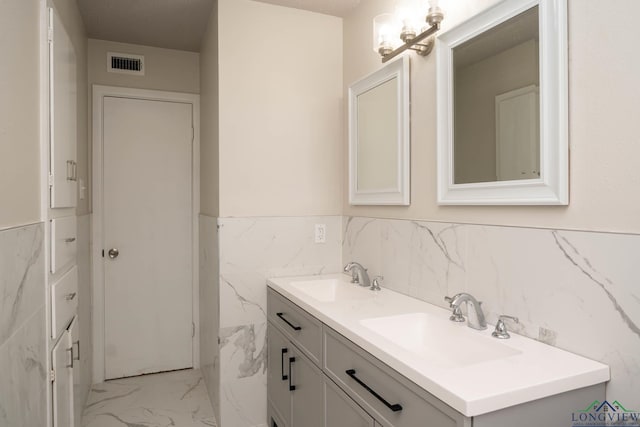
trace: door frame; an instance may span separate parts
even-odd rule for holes
[[[93,384],[105,381],[105,316],[104,275],[102,251],[103,247],[103,149],[103,98],[114,97],[145,100],[186,103],[192,105],[193,119],[192,170],[192,319],[194,326],[194,336],[192,342],[193,367],[198,369],[200,364],[199,349],[199,247],[198,216],[200,208],[200,96],[195,94],[98,85],[92,85],[92,136],[92,206],[93,210],[92,232],[93,242],[91,252],[92,273],[93,311]]]

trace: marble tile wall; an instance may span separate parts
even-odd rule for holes
[[[200,353],[201,371],[215,415],[220,413],[220,378],[218,341],[219,327],[219,268],[217,218],[200,215],[199,220],[199,239],[200,243],[199,258],[199,273]]]
[[[220,334],[219,338],[220,366],[220,409],[218,413],[220,425],[240,427],[266,426],[266,295],[266,278],[278,276],[307,275],[336,272],[341,270],[341,216],[322,216],[318,217],[219,218],[218,222],[219,230],[220,271],[219,275],[220,297]],[[314,244],[314,224],[327,224],[327,242],[322,244]]]
[[[44,228],[42,223],[0,231],[0,425],[9,427],[28,426],[46,426],[46,413],[46,344],[45,323]]]
[[[481,299],[490,323],[494,323],[500,313],[518,316],[521,325],[510,325],[512,330],[538,340],[605,363],[611,367],[611,380],[607,387],[607,399],[625,402],[633,408],[640,405],[640,235],[442,223],[418,221],[345,217],[343,223],[343,261],[359,261],[369,268],[372,275],[380,274],[385,277],[384,286],[414,297],[445,307],[444,296],[466,291]]]

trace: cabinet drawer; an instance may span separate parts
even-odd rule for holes
[[[77,268],[73,267],[70,271],[65,274],[59,281],[52,285],[52,290],[51,294],[52,302],[52,338],[56,338],[67,326],[74,316],[77,310],[78,296]]]
[[[417,427],[422,426],[445,427],[455,427],[470,426],[470,420],[458,413],[436,398],[420,388],[334,331],[325,326],[324,337],[325,354],[324,359],[324,369],[327,375],[345,390],[353,399],[376,419],[383,427]]]
[[[295,344],[317,365],[321,367],[322,347],[322,323],[273,290],[269,288],[268,293],[268,318]]]
[[[77,243],[77,237],[76,216],[70,216],[51,220],[51,273],[54,274],[59,271],[63,267],[72,262],[75,264]]]

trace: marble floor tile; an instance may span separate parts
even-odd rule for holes
[[[82,427],[163,427],[167,426],[194,427],[213,427],[217,425],[200,370],[184,370],[108,381],[93,386],[83,416]]]

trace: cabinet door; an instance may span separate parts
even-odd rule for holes
[[[268,422],[267,427],[288,427],[282,420],[280,415],[275,411],[273,405],[269,402],[268,409]]]
[[[307,356],[295,347],[293,349],[293,360],[289,358],[291,367],[289,373],[292,387],[291,394],[291,427],[324,427],[323,375],[319,368],[315,366]]]
[[[71,337],[69,332],[66,329],[62,334],[58,342],[52,350],[52,364],[55,374],[55,379],[53,383],[53,427],[69,427],[74,425],[73,400],[73,363]]]
[[[267,372],[268,388],[268,397],[271,405],[287,425],[290,425],[291,409],[291,393],[289,389],[289,358],[293,356],[291,343],[287,340],[281,332],[269,322],[267,329],[268,351],[268,368]]]
[[[52,37],[49,51],[50,69],[50,172],[53,178],[51,185],[51,208],[67,208],[76,206],[76,196],[77,167],[76,158],[77,132],[77,105],[76,56],[71,41],[55,11],[50,8],[50,25]]]
[[[374,419],[369,415],[328,378],[324,375],[325,420],[324,427],[374,427]]]
[[[82,407],[83,406],[81,385],[80,378],[80,362],[81,358],[80,349],[80,340],[79,336],[80,334],[78,322],[78,317],[76,316],[68,329],[71,341],[73,364],[73,401],[75,426],[80,427]]]

